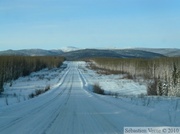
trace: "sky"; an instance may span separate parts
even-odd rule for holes
[[[141,47],[154,48],[180,48],[180,0],[0,0],[0,50],[15,49],[13,50],[34,48],[47,49],[58,49],[67,46],[72,46],[80,48],[137,48]]]

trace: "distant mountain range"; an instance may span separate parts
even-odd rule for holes
[[[180,49],[173,48],[175,49],[171,48],[172,49],[168,48],[157,48],[159,49],[155,48],[140,48],[135,50],[141,50],[150,52],[162,54],[162,55],[170,57],[176,57],[180,56]]]
[[[61,50],[50,50],[36,49],[24,49],[20,50],[12,50],[0,51],[0,55],[15,55],[30,56],[49,56],[53,55],[51,56],[55,55],[59,55],[63,53],[65,53]]]
[[[83,59],[87,58],[100,57],[105,57],[122,58],[151,58],[164,57],[164,55],[151,52],[148,52],[140,50],[132,50],[128,49],[120,50],[113,49],[115,50],[97,49],[84,49],[80,50],[74,51],[63,53],[62,56],[64,56],[69,60]]]
[[[0,55],[13,55],[32,56],[62,56],[66,57],[67,60],[75,60],[87,58],[98,57],[105,57],[124,58],[152,58],[165,57],[169,57],[180,56],[180,49],[167,49],[161,48],[163,49],[144,48],[123,49],[79,49],[75,47],[68,47],[66,48],[59,49],[53,50],[33,49],[12,50],[0,51]]]

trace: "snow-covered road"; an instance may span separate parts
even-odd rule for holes
[[[9,106],[6,108],[0,109],[0,134],[86,134],[84,133],[91,134],[105,134],[103,133],[112,134],[116,133],[120,134],[123,133],[123,127],[142,126],[166,126],[165,122],[152,119],[147,115],[146,117],[147,109],[143,108],[140,110],[136,107],[130,104],[125,104],[117,99],[111,97],[105,96],[97,95],[88,91],[84,88],[85,81],[82,73],[78,68],[78,63],[74,62],[68,63],[68,69],[65,70],[62,78],[59,82],[58,86],[46,93],[30,100]]]

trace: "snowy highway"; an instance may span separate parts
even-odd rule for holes
[[[78,67],[79,66],[78,62],[70,62],[67,69],[64,70],[63,75],[60,81],[54,88],[47,92],[39,96],[24,102],[23,102],[9,106],[0,110],[0,134],[87,134],[122,134],[124,127],[142,126],[163,126],[167,125],[163,120],[158,121],[146,115],[148,113],[148,109],[138,106],[134,106],[128,103],[122,102],[118,99],[108,96],[98,95],[93,93],[89,91],[85,88],[86,81],[84,75]]]

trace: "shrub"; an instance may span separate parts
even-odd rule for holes
[[[93,92],[95,93],[104,95],[104,90],[100,87],[101,86],[97,83],[93,85]]]
[[[37,96],[45,92],[43,91],[45,90],[38,89],[36,90],[35,91],[35,96]]]
[[[49,89],[50,91],[50,85],[48,85],[46,86],[44,91],[47,92]]]
[[[147,95],[157,95],[157,90],[158,80],[156,79],[154,79],[154,81],[148,84],[147,91]]]
[[[132,80],[135,79],[130,73],[126,73],[128,74],[124,75],[123,79],[128,79]]]
[[[29,98],[33,98],[39,95],[48,91],[49,89],[50,91],[50,85],[48,85],[44,88],[46,89],[37,89],[36,88],[35,93],[33,93],[29,94]]]
[[[34,98],[35,97],[34,93],[30,93],[32,94],[29,94],[29,98]]]

